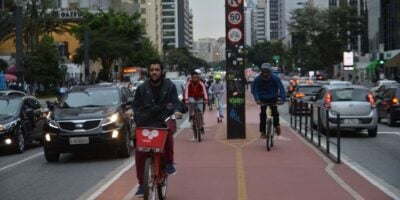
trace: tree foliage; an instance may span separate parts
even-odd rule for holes
[[[48,11],[54,1],[48,0],[33,0],[29,1],[25,1],[23,13],[22,25],[23,29],[23,40],[25,47],[26,53],[29,54],[34,50],[39,42],[40,38],[45,35],[49,35],[52,33],[61,33],[67,30],[67,25],[62,20],[58,18],[55,11]],[[15,37],[15,20],[14,15],[9,12],[15,12],[15,5],[14,1],[6,1],[7,7],[9,10],[0,14],[0,28],[0,41],[4,41]]]
[[[46,90],[52,85],[56,86],[59,81],[62,80],[66,72],[65,69],[59,68],[59,56],[58,52],[57,47],[54,43],[54,39],[49,36],[44,36],[35,48],[31,54],[25,57],[25,62],[26,66],[25,71],[25,77],[28,82],[32,83],[36,81],[44,86]]]
[[[256,65],[257,66],[261,66],[262,63],[273,63],[273,56],[279,56],[282,58],[284,54],[284,51],[282,42],[280,41],[274,42],[267,41],[259,43],[258,43],[253,47],[248,49],[247,52],[248,63],[251,63]]]
[[[89,13],[87,12],[83,13],[83,19],[81,23],[74,26],[70,29],[71,33],[84,45],[84,34],[85,30],[89,30],[89,56],[91,60],[97,60],[101,61],[102,67],[102,73],[98,75],[101,80],[109,81],[111,77],[110,71],[113,65],[117,64],[116,62],[121,61],[125,64],[142,64],[147,63],[150,59],[160,57],[148,39],[143,36],[144,32],[144,28],[143,24],[139,23],[140,14],[130,15],[124,12],[116,11],[111,9],[106,12],[99,10],[99,13],[95,14]],[[82,62],[83,58],[84,47],[82,44],[78,50],[73,62]]]
[[[170,66],[177,66],[177,70],[182,71],[188,73],[192,71],[196,68],[200,68],[203,67],[208,68],[209,64],[204,60],[200,58],[194,57],[190,51],[186,48],[173,48],[175,49],[170,49],[168,50],[168,54],[167,61]]]
[[[351,44],[349,49],[349,44],[355,43],[357,36],[361,32],[362,18],[358,16],[356,8],[348,6],[343,6],[322,10],[311,6],[307,6],[303,8],[293,10],[292,13],[291,23],[289,25],[289,30],[292,35],[292,47],[288,57],[296,66],[301,67],[306,70],[326,69],[331,70],[333,65],[339,63],[342,59],[342,54],[344,50],[352,50]]]

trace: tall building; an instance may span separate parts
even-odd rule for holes
[[[158,51],[160,54],[163,50],[162,31],[162,6],[161,1],[157,0],[140,0],[139,9],[140,7],[141,18],[141,22],[145,25],[146,33],[150,40]]]
[[[162,14],[162,19],[163,39],[164,45],[166,45],[177,48],[185,47],[192,50],[193,44],[193,28],[192,15],[189,6],[189,0],[162,0],[162,5],[163,9]]]
[[[400,2],[395,0],[385,0],[379,1],[369,0],[367,5],[368,13],[368,27],[369,47],[369,51],[373,53],[379,52],[381,45],[385,51],[400,49],[400,26],[399,28],[400,20]]]
[[[245,26],[244,29],[245,45],[249,46],[253,46],[256,40],[255,37],[256,37],[255,30],[255,16],[256,6],[253,0],[249,0],[247,1],[247,5],[245,8],[244,14],[245,16],[244,21],[245,19],[244,26]]]
[[[283,10],[284,6],[284,1],[280,0],[268,0],[267,3],[270,13],[269,11],[269,22],[267,22],[267,26],[269,23],[270,29],[270,36],[269,40],[279,40],[283,38],[284,31],[283,30],[284,24],[283,26],[284,18],[284,14]]]
[[[267,6],[267,0],[258,0],[257,3],[255,14],[255,30],[256,38],[255,36],[256,42],[256,43],[263,42],[269,40],[270,36],[270,29],[268,25],[269,19],[269,12]]]
[[[225,60],[226,43],[225,38],[226,37],[221,37],[216,39],[214,38],[202,38],[195,42],[194,49],[193,51],[195,56],[204,60],[208,62],[218,62],[224,60]]]

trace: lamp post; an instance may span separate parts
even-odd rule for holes
[[[16,60],[17,78],[17,82],[22,85],[23,85],[24,81],[24,75],[23,56],[23,44],[22,25],[22,11],[23,1],[21,0],[16,0],[16,8],[14,12],[15,17],[16,31]],[[19,90],[23,90],[23,87],[20,87]]]

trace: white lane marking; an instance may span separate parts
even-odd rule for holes
[[[345,190],[355,199],[360,200],[364,200],[364,198],[341,178],[341,177],[334,172],[333,168],[335,165],[333,162],[324,155],[315,147],[311,144],[303,137],[298,134],[297,131],[292,129],[295,132],[290,132],[295,135],[305,144],[313,151],[323,160],[327,163],[327,167],[326,165],[325,170],[329,176],[333,178],[337,183],[340,186]],[[284,119],[281,120],[285,121],[286,123],[288,122]],[[290,125],[289,128],[291,128]]]
[[[122,166],[121,165],[122,169],[117,168],[116,170],[108,174],[105,179],[97,184],[91,189],[80,197],[79,196],[78,200],[82,200],[86,199],[89,200],[93,200],[97,198],[100,195],[113,183],[119,178],[128,170],[135,165],[135,161],[133,156],[131,158],[124,162]],[[95,190],[94,193],[90,191]]]
[[[132,167],[135,166],[135,157],[133,156],[125,162],[118,168],[114,171],[108,174],[105,179],[97,184],[84,194],[79,197],[78,200],[93,200],[97,198],[99,196],[113,183],[119,178],[121,177],[123,173],[124,173]],[[124,199],[129,199],[133,198],[138,186],[138,184],[137,184],[129,191],[127,195],[125,195]],[[183,130],[182,125],[181,125],[178,130],[174,135],[174,138],[178,136],[182,131]],[[189,121],[185,121],[183,124],[187,123]],[[122,166],[122,169],[118,169],[121,168]]]
[[[394,199],[400,199],[400,191],[395,187],[391,185],[385,181],[383,179],[379,178],[371,172],[363,167],[352,160],[347,156],[342,153],[341,157],[341,161],[347,165],[365,179],[378,188],[387,195]],[[400,135],[398,132],[379,132],[377,133],[384,134],[391,134]],[[326,143],[321,141],[321,146],[325,148],[326,148]],[[286,120],[281,118],[284,122],[288,124],[291,129],[290,124]],[[337,155],[335,151],[331,151],[332,154],[336,157],[337,157]],[[297,133],[296,129],[294,131]],[[306,131],[302,131],[303,133]]]
[[[3,167],[1,169],[0,167],[0,172],[12,167],[13,167],[27,161],[39,156],[45,154],[42,152],[40,153],[38,153],[33,155],[29,157],[14,163]]]
[[[134,197],[137,190],[138,190],[139,184],[137,183],[123,198],[122,200],[130,200]]]
[[[400,132],[378,132],[378,134],[392,134],[400,136]]]

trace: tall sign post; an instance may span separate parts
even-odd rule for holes
[[[225,0],[226,2],[226,67],[227,103],[227,139],[246,139],[245,114],[245,75],[244,52],[244,0]]]

